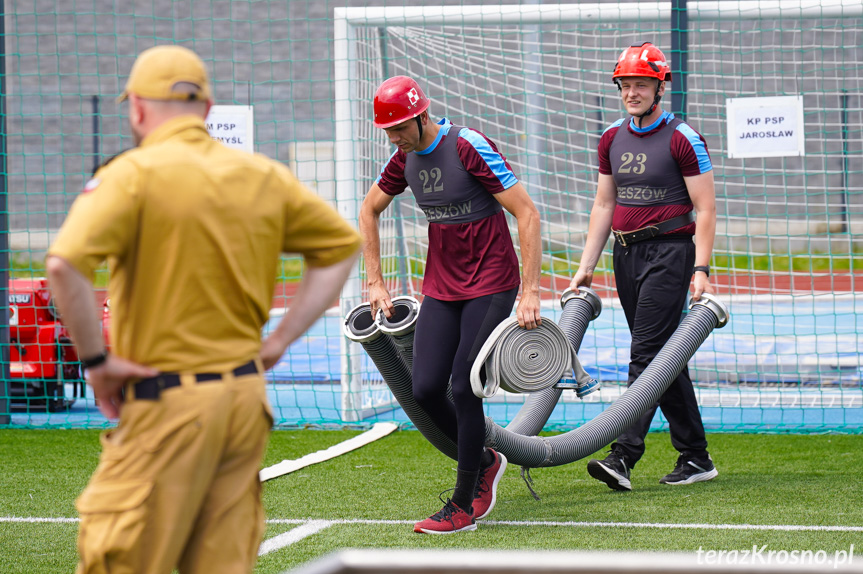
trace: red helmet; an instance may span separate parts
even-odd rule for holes
[[[374,97],[374,126],[378,128],[388,128],[418,116],[429,107],[430,102],[416,81],[406,76],[395,76],[384,81],[377,90]]]
[[[656,78],[662,81],[671,81],[671,70],[663,52],[648,41],[640,45],[633,45],[623,51],[620,56],[613,73],[613,82],[617,85],[619,77],[649,77]]]

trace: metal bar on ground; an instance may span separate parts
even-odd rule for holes
[[[476,574],[519,574],[532,573],[581,574],[687,574],[693,572],[709,572],[713,574],[750,574],[754,573],[813,574],[826,571],[824,564],[810,563],[788,564],[778,560],[765,563],[717,559],[717,550],[702,550],[686,553],[630,552],[470,550],[456,549],[441,550],[363,549],[351,549],[338,551],[290,572],[294,574],[359,574],[408,573],[421,574],[454,572]],[[832,559],[831,569],[840,572],[860,572],[860,564],[853,559],[853,550],[839,552]]]

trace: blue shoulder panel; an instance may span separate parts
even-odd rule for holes
[[[694,129],[684,122],[677,126],[676,130],[680,132],[686,137],[693,149],[698,159],[699,165],[700,173],[705,173],[713,168],[712,163],[706,149],[706,147],[700,137]]]
[[[609,126],[603,131],[603,135],[609,130],[622,125],[625,119],[626,118],[621,118]]]
[[[484,137],[475,131],[469,128],[464,128],[459,132],[459,136],[469,142],[479,154],[500,182],[503,188],[506,189],[516,184],[518,180],[511,170],[507,166],[501,155],[495,151]]]
[[[379,174],[375,181],[376,184],[380,182],[383,173],[389,163],[392,159],[398,152],[398,147],[391,155],[385,163],[381,169]]]

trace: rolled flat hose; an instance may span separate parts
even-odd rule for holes
[[[457,446],[444,432],[439,429],[426,412],[413,398],[411,369],[401,355],[399,349],[391,336],[387,336],[382,332],[379,324],[372,316],[369,303],[365,303],[355,307],[345,316],[344,333],[350,340],[361,344],[380,372],[385,382],[404,411],[412,422],[428,441],[445,455],[457,461]],[[413,326],[416,318],[413,317],[411,328],[411,349]]]
[[[576,291],[568,289],[561,296],[560,304],[563,310],[557,325],[566,335],[574,352],[578,352],[588,325],[601,314],[602,306],[601,300],[593,290],[582,286]],[[537,435],[546,424],[562,393],[562,388],[551,387],[531,394],[526,398],[525,402],[513,420],[505,427],[507,431],[526,436]]]
[[[570,377],[575,373],[575,380],[584,386],[592,380],[585,371],[565,334],[556,323],[547,317],[542,317],[540,323],[532,330],[520,328],[517,317],[510,317],[501,322],[491,333],[480,350],[471,368],[470,381],[473,394],[480,398],[490,398],[501,388],[508,392],[528,394],[544,390],[555,385],[564,377]],[[481,375],[485,371],[485,382]]]

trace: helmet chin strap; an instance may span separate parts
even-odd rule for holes
[[[661,98],[659,91],[661,83],[660,81],[657,85],[656,91],[653,103],[647,111],[642,114],[638,116],[639,120],[639,128],[643,128],[643,121],[644,117],[648,116],[654,112],[660,102]]]
[[[415,117],[417,123],[419,134],[419,135],[420,142],[423,134],[423,128],[421,119],[421,115]]]

